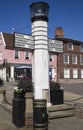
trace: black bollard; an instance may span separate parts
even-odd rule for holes
[[[33,101],[34,105],[33,103],[33,126],[34,130],[48,130],[48,117],[46,104],[46,100],[42,99],[37,99]]]
[[[13,105],[12,112],[12,120],[15,126],[19,128],[22,127],[26,126],[25,125],[25,94],[23,93],[14,93]]]

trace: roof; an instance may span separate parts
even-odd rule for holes
[[[58,40],[66,42],[70,42],[77,43],[77,44],[82,43],[83,45],[83,42],[81,41],[76,40],[68,38],[56,38],[56,40]]]
[[[4,40],[6,45],[6,49],[18,49],[23,51],[27,49],[25,48],[15,47],[14,41],[15,39],[14,40],[15,36],[14,34],[4,33],[3,34]]]
[[[14,49],[14,42],[13,44],[14,40],[13,34],[5,33],[3,33],[4,40],[6,45],[6,48],[10,49],[8,48],[13,49]],[[55,39],[58,40],[65,42],[72,42],[78,44],[82,43],[83,45],[83,42],[81,41],[76,40],[68,38],[65,38],[61,37],[63,38],[59,37]]]
[[[6,45],[6,48],[11,48],[12,50],[13,46],[13,34],[3,33],[4,40]]]

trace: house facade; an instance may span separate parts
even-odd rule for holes
[[[16,77],[22,74],[23,70],[22,72],[22,68],[19,73],[19,68],[25,66],[24,71],[26,71],[26,68],[31,69],[32,67],[32,52],[28,51],[30,50],[18,49],[14,47],[14,41],[13,43],[14,39],[13,34],[3,33],[1,31],[0,36],[0,78],[1,78],[5,81],[15,81]],[[49,54],[49,76],[50,80],[52,80],[57,81],[57,55]]]
[[[61,41],[63,41],[63,53],[54,54],[50,53],[49,54],[49,79],[54,81],[63,82],[83,82],[83,42],[77,40],[66,38],[64,36],[64,32],[61,27],[57,27],[55,31],[55,39]],[[1,78],[5,81],[15,81],[16,77],[22,74],[23,71],[21,70],[19,73],[18,68],[21,67],[26,66],[30,69],[32,69],[32,52],[31,52],[28,50],[26,50],[14,48],[14,39],[13,34],[3,33],[1,31],[0,36],[0,78]],[[24,71],[26,71],[25,68]]]
[[[15,69],[19,66],[24,65],[28,65],[26,64],[31,65],[32,63],[32,54],[27,51],[15,50],[13,47],[13,35],[11,34],[4,33],[0,33],[0,76],[5,82],[8,78],[9,81],[14,81],[15,75]]]
[[[57,27],[59,28],[56,28],[55,35],[55,39],[62,41],[63,41],[63,53],[59,53],[57,59],[57,68],[58,78],[58,82],[83,82],[83,42],[72,39],[66,38],[64,38],[64,33],[61,27]]]

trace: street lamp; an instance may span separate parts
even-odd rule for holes
[[[47,3],[41,2],[35,2],[37,3],[32,3],[30,7],[31,17],[31,21],[34,22],[36,20],[43,20],[48,21],[48,15],[49,7]]]

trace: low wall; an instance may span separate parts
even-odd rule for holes
[[[25,101],[26,105],[25,112],[25,125],[28,126],[32,125],[33,123],[33,100],[34,96],[32,92],[27,92],[25,95]]]
[[[6,90],[0,90],[0,103],[1,103],[5,102],[6,96]]]

